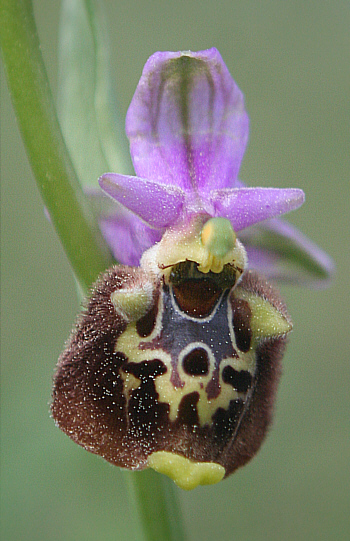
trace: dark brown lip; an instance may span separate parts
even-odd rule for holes
[[[193,281],[202,281],[209,285],[214,284],[222,290],[227,289],[231,289],[235,284],[237,279],[236,270],[232,265],[228,264],[225,265],[221,273],[215,273],[211,271],[204,273],[198,270],[198,263],[188,260],[174,265],[169,278],[170,283],[174,286],[178,286],[184,282]]]

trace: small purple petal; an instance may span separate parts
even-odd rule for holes
[[[143,252],[160,240],[164,231],[154,229],[145,224],[139,217],[108,196],[98,188],[93,188],[89,187],[84,190],[90,201],[95,214],[98,220],[102,233],[106,241],[109,246],[116,261],[122,264],[136,266],[140,265],[140,259]]]
[[[277,219],[270,220],[264,225],[265,229],[291,240],[308,254],[319,266],[323,268],[324,272],[331,276],[335,271],[335,265],[333,259],[321,249],[305,235],[291,224],[285,221]]]
[[[235,183],[248,138],[249,120],[244,108],[244,99],[217,50],[213,49],[196,53],[188,52],[169,52],[157,53],[150,57],[146,65],[127,114],[126,129],[130,142],[133,161],[136,174],[141,177],[150,178],[160,183],[178,186],[189,192],[209,193],[213,188],[234,187]]]
[[[231,221],[233,227],[236,232],[246,228],[256,223],[281,215],[297,208],[303,204],[305,197],[304,192],[299,189],[252,188],[236,188],[232,189],[215,190],[210,196],[210,199],[215,209],[215,216],[219,216],[227,218]]]
[[[141,257],[144,251],[152,246],[161,239],[162,233],[160,230],[153,229],[144,224],[140,219],[134,216],[134,222],[126,222],[115,215],[114,217],[102,218],[99,221],[103,236],[111,249],[113,255],[118,262],[125,265],[135,266],[139,266]]]
[[[146,223],[155,228],[160,229],[170,225],[178,220],[181,215],[185,198],[184,192],[179,188],[162,184],[132,176],[127,176],[111,173],[107,173],[100,177],[99,182],[100,186],[106,193],[143,219]]]
[[[333,260],[321,249],[298,230],[286,221],[277,218],[256,225],[241,232],[240,239],[244,244],[248,256],[249,268],[257,269],[268,277],[279,281],[302,284],[312,287],[325,287],[334,274],[335,268]]]

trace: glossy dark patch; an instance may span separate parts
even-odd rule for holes
[[[222,378],[224,382],[231,385],[237,392],[246,393],[251,386],[252,382],[252,375],[247,371],[242,370],[238,371],[234,369],[230,366],[225,366],[222,373]]]
[[[193,392],[184,396],[181,401],[179,407],[178,416],[178,420],[181,424],[185,424],[191,426],[199,424],[199,421],[197,409],[197,405],[199,398],[199,392]]]
[[[154,359],[154,360],[139,362],[140,363],[130,362],[123,367],[124,371],[125,372],[133,374],[136,377],[142,380],[152,377],[154,378],[159,375],[166,374],[167,368],[162,361],[158,359]]]
[[[123,368],[125,372],[131,373],[142,381],[139,387],[132,391],[128,404],[129,432],[132,437],[139,438],[153,438],[165,425],[168,421],[168,417],[169,405],[164,403],[158,403],[159,396],[155,387],[155,377],[162,374],[167,370],[162,361],[156,359],[151,361],[145,361],[138,363],[129,363]]]
[[[233,319],[233,326],[237,347],[243,352],[249,351],[251,343],[252,335],[252,331],[250,326],[251,314],[251,310],[249,304],[245,300],[239,299],[234,299],[230,302],[232,303]]]
[[[243,410],[244,404],[243,400],[231,400],[229,406],[230,407],[226,410],[220,407],[217,410],[213,416],[213,423],[214,435],[215,439],[219,440],[221,444],[226,443],[228,439],[230,439],[233,433],[236,428]]]
[[[204,273],[198,270],[198,263],[188,260],[186,260],[173,266],[170,275],[170,282],[174,287],[186,281],[193,280],[205,280],[216,284],[220,290],[230,289],[236,284],[236,269],[230,264],[225,265],[221,273],[215,273],[211,271]]]
[[[144,338],[150,335],[154,329],[156,322],[157,315],[158,311],[158,303],[156,299],[150,311],[141,318],[136,322],[136,329],[139,336]]]
[[[210,315],[222,292],[222,291],[215,283],[210,280],[200,279],[202,280],[188,280],[176,286],[173,286],[173,290],[176,301],[181,310],[192,317],[202,318]]]
[[[156,352],[159,348],[171,356],[172,366],[176,366],[179,358],[184,350],[188,351],[188,347],[194,342],[200,343],[207,346],[205,349],[212,351],[219,363],[221,359],[230,357],[236,358],[237,354],[230,339],[222,339],[230,336],[227,313],[227,301],[228,291],[224,292],[218,303],[212,318],[205,320],[198,318],[187,318],[176,306],[170,290],[164,284],[163,291],[163,308],[159,334],[152,339],[146,342],[140,341],[139,345],[139,349],[146,350],[155,350],[155,356],[157,356]]]
[[[200,376],[208,374],[209,368],[209,360],[207,351],[205,349],[198,347],[189,352],[184,358],[182,362],[184,371],[189,375],[196,376]]]

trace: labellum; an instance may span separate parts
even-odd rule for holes
[[[237,237],[240,230],[293,209],[303,203],[303,193],[297,189],[246,188],[236,179],[248,136],[248,121],[241,94],[217,51],[212,49],[196,53],[156,53],[147,63],[128,113],[127,128],[135,170],[139,178],[109,173],[100,178],[100,184],[109,195],[129,209],[115,216],[101,216],[101,227],[110,243],[116,257],[125,264],[111,268],[99,278],[59,361],[54,382],[52,413],[57,425],[78,444],[119,467],[138,470],[150,467],[171,477],[182,488],[191,489],[200,484],[216,483],[249,461],[259,449],[271,422],[273,406],[287,334],[292,330],[291,320],[276,290],[248,264],[246,250]],[[134,240],[131,247],[124,243],[126,230]]]
[[[184,488],[218,481],[246,463],[258,450],[271,420],[273,403],[287,333],[291,330],[291,321],[274,288],[252,271],[244,274],[245,250],[236,238],[228,220],[199,216],[190,229],[194,235],[186,240],[198,246],[198,255],[192,246],[192,259],[185,258],[174,249],[171,255],[172,265],[161,254],[174,237],[179,238],[179,231],[170,231],[159,244],[145,252],[140,268],[114,266],[95,284],[91,298],[60,360],[55,382],[52,410],[56,422],[71,438],[84,447],[122,468],[140,469],[150,466],[169,475]],[[222,229],[231,229],[231,242],[222,242]],[[222,255],[213,255],[211,247]]]

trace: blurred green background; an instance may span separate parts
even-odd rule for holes
[[[306,192],[306,205],[288,218],[336,259],[337,272],[331,288],[319,291],[282,288],[295,324],[284,362],[284,372],[279,391],[274,425],[259,455],[246,467],[221,484],[179,493],[190,541],[243,539],[247,541],[346,540],[350,538],[349,485],[350,456],[349,281],[350,11],[350,1],[201,1],[111,1],[107,2],[114,70],[123,119],[145,62],[155,50],[204,49],[216,45],[244,94],[251,121],[250,142],[239,177],[250,186],[300,187]],[[72,274],[55,232],[44,216],[43,207],[20,139],[2,71],[1,84],[2,296],[2,464],[2,538],[7,541],[61,541],[134,540],[123,480],[120,471],[78,447],[56,428],[48,413],[54,366],[79,308]],[[44,57],[54,94],[57,87],[57,38],[60,2],[34,1],[34,6]]]

